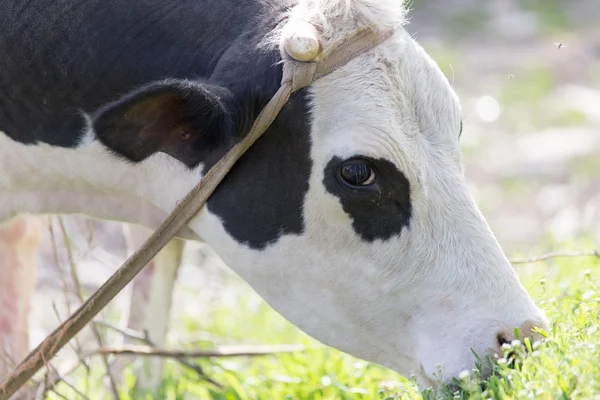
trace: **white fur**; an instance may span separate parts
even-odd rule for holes
[[[311,61],[316,59],[321,49],[319,38],[315,28],[312,24],[306,22],[287,24],[284,29],[282,34],[282,38],[287,54],[298,61]]]
[[[322,342],[368,360],[383,364],[407,375],[415,374],[422,384],[434,384],[437,363],[443,365],[441,377],[444,381],[473,366],[472,349],[485,355],[497,350],[496,334],[532,320],[546,327],[545,317],[527,295],[467,191],[461,168],[457,139],[460,121],[459,101],[437,66],[401,27],[391,39],[314,84],[310,89],[313,112],[311,139],[312,170],[304,208],[305,232],[301,235],[287,235],[260,252],[238,243],[226,232],[219,218],[204,208],[189,224],[196,236],[201,237],[272,306],[293,323]],[[200,177],[165,156],[157,156],[135,167],[107,155],[97,144],[86,141],[77,151],[39,146],[22,146],[0,135],[0,161],[5,163],[0,181],[0,217],[21,212],[78,212],[155,226]],[[322,184],[324,167],[333,156],[348,157],[359,153],[389,160],[410,180],[413,211],[410,228],[405,228],[399,237],[367,244],[356,234],[338,199],[327,192]],[[323,40],[324,50],[362,29],[385,30],[402,25],[406,16],[399,0],[303,0],[290,11],[290,18],[315,24]]]
[[[191,171],[170,157],[163,154],[157,154],[137,165],[118,160],[96,141],[84,140],[76,150],[51,146],[44,144],[26,145],[15,142],[0,131],[0,215],[0,222],[21,213],[82,213],[99,218],[137,223],[153,228],[158,227],[178,201],[183,198],[201,177],[199,170]],[[192,231],[185,231],[183,237],[190,239],[198,238]],[[171,185],[165,186],[171,180]]]
[[[400,26],[405,22],[405,10],[401,1],[379,0],[303,0],[290,11],[290,18],[307,21],[314,25],[328,39],[338,41],[358,30],[369,29],[376,31],[383,31]]]

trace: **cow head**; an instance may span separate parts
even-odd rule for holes
[[[439,371],[443,382],[474,366],[474,352],[482,356],[496,353],[517,326],[527,335],[533,326],[548,327],[545,317],[528,296],[468,192],[462,170],[459,143],[461,116],[459,101],[439,68],[401,27],[392,38],[294,95],[265,135],[245,154],[190,226],[201,237],[276,310],[300,328],[326,344],[406,374],[415,374],[424,384],[433,384]],[[274,93],[282,76],[278,48],[283,29],[269,27],[245,36],[224,53],[212,76],[203,80],[158,82],[144,87],[99,111],[92,121],[97,139],[116,154],[135,162],[151,162],[156,153],[168,153],[180,167],[161,183],[165,193],[177,187],[183,194],[248,128],[257,112]],[[319,34],[320,47],[307,46],[316,53],[350,37],[361,28],[383,31],[402,24],[405,15],[399,0],[303,0],[287,14],[289,23],[310,23]]]

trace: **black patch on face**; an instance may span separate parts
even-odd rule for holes
[[[385,240],[400,234],[404,227],[409,227],[412,210],[410,195],[410,184],[403,173],[397,169],[393,163],[384,159],[361,158],[371,163],[371,167],[375,173],[376,181],[372,186],[357,188],[352,187],[343,181],[340,171],[345,160],[335,157],[330,160],[325,169],[325,174],[323,182],[327,191],[339,198],[344,211],[350,216],[354,230],[365,240],[371,242],[377,239]]]
[[[278,61],[255,53],[258,41],[277,24],[287,5],[287,1],[189,0],[168,1],[156,0],[27,0],[2,0],[0,7],[0,130],[16,141],[28,144],[43,143],[64,147],[77,147],[87,124],[81,112],[92,114],[130,92],[153,82],[171,79],[207,80],[227,68],[231,76],[214,83],[237,85],[230,88],[237,95],[249,91],[245,82],[252,82],[258,92],[271,84],[260,75],[266,71],[265,66]],[[229,68],[233,60],[238,61],[238,67]],[[248,109],[242,117],[253,117]]]
[[[189,167],[202,163],[206,170],[248,131],[255,117],[278,89],[282,72],[278,48],[267,49],[257,44],[280,22],[293,1],[183,0],[178,1],[100,0],[79,1],[75,8],[70,1],[40,0],[5,0],[0,13],[0,53],[11,57],[0,57],[0,127],[15,140],[25,143],[42,142],[57,146],[76,147],[84,133],[85,121],[80,112],[93,116],[104,145],[123,158],[135,163],[156,152],[168,153]],[[311,169],[308,112],[304,94],[296,93],[268,131],[239,161],[208,202],[207,208],[219,217],[232,238],[260,250],[286,234],[300,234],[304,230],[302,211]],[[200,85],[201,91],[191,90]],[[179,85],[189,81],[191,86]]]
[[[309,187],[309,181],[312,165],[310,157],[308,104],[303,90],[293,95],[269,129],[265,133],[243,156],[236,164],[208,201],[208,210],[220,218],[227,232],[238,241],[256,249],[262,249],[286,234],[300,234],[304,231],[303,210],[304,200]]]

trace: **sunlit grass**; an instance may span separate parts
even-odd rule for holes
[[[200,380],[194,372],[184,369],[173,361],[167,361],[162,383],[158,394],[143,393],[135,388],[134,363],[126,370],[122,390],[122,399],[408,399],[525,399],[569,399],[573,398],[590,399],[600,397],[600,261],[592,258],[565,258],[539,263],[516,266],[524,284],[552,321],[550,341],[530,345],[533,351],[528,357],[523,350],[516,353],[520,361],[516,369],[509,368],[502,360],[495,368],[497,373],[486,381],[480,381],[476,369],[464,375],[453,389],[418,391],[412,382],[384,368],[359,360],[330,348],[325,348],[292,326],[263,302],[244,285],[240,284],[241,293],[237,304],[216,309],[204,327],[195,321],[188,321],[185,329],[208,332],[226,342],[237,343],[302,343],[309,348],[307,352],[250,358],[228,358],[199,361],[205,372],[223,386],[219,388]],[[72,380],[83,391],[87,391],[90,398],[107,398],[96,371],[88,381],[83,374]],[[590,239],[553,246],[568,250],[594,247]],[[75,394],[62,384],[57,387],[68,398],[76,398]],[[194,343],[194,348],[207,348],[214,345],[208,341]]]

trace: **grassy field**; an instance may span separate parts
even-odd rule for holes
[[[299,331],[273,311],[243,284],[239,282],[240,291],[237,304],[213,309],[207,323],[201,325],[194,321],[186,321],[185,329],[194,334],[202,333],[203,339],[187,345],[172,343],[170,347],[204,349],[223,343],[304,344],[310,348],[307,352],[249,358],[226,358],[198,361],[209,377],[221,384],[220,388],[199,379],[197,374],[181,367],[174,361],[167,361],[159,395],[154,396],[135,389],[136,378],[135,363],[126,370],[121,393],[122,399],[286,399],[435,399],[600,399],[600,259],[582,257],[557,259],[533,264],[521,264],[516,267],[526,287],[551,319],[550,339],[544,344],[532,344],[533,352],[526,357],[522,351],[517,352],[518,366],[512,370],[502,358],[498,363],[495,376],[486,381],[479,381],[475,367],[458,382],[460,388],[420,392],[410,380],[381,367],[364,362],[330,348],[325,348]],[[70,381],[91,399],[109,397],[101,383],[102,368],[95,368],[90,377],[82,370]],[[561,243],[555,247],[565,250],[593,249],[595,244],[590,240],[581,239],[574,243]],[[60,384],[56,389],[67,398],[80,398],[68,385]],[[49,399],[62,398],[51,393]]]

